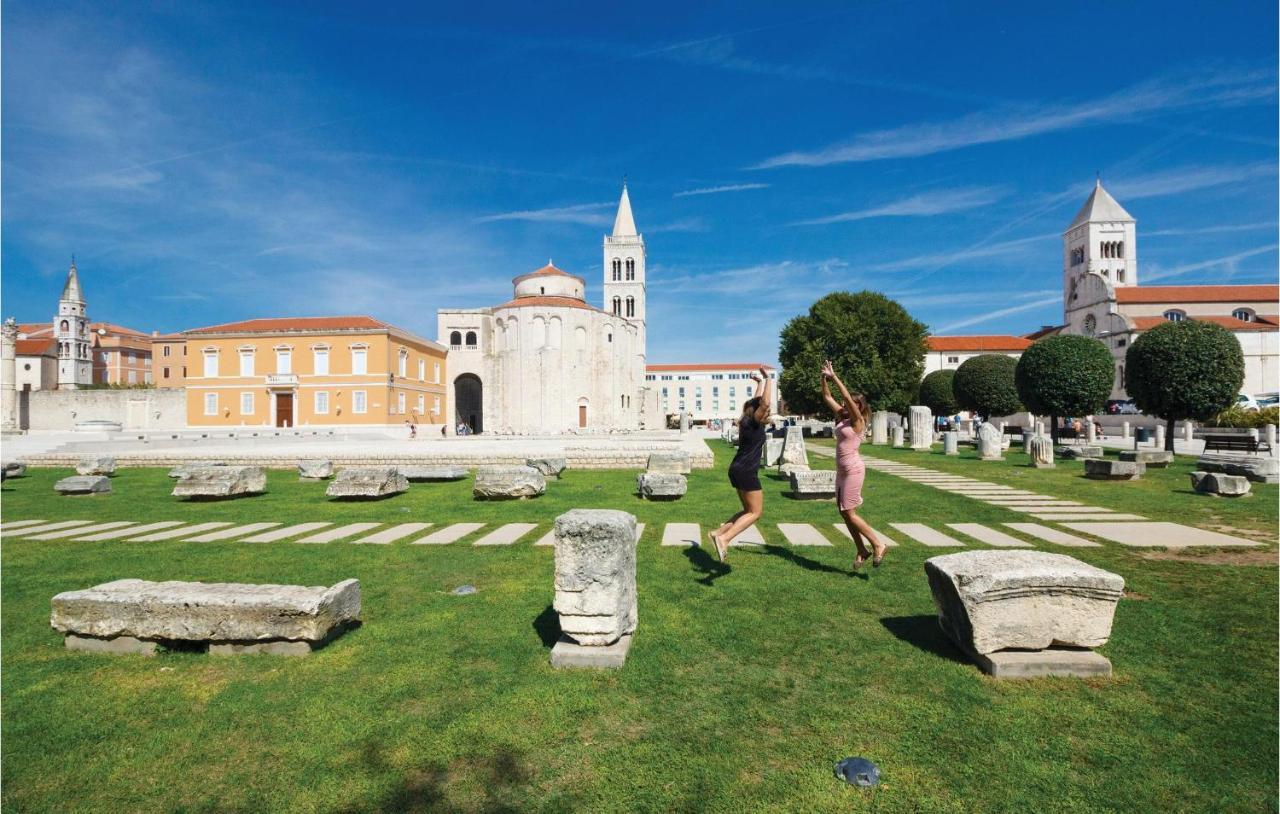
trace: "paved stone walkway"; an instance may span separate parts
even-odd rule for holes
[[[538,525],[534,523],[510,523],[502,526],[472,543],[477,546],[500,545],[510,545],[514,543]]]
[[[181,521],[160,521],[141,525],[131,523],[127,526],[86,536],[76,536],[76,542],[93,542],[116,539],[124,537],[135,538],[144,534],[178,526],[183,525]],[[78,533],[83,534],[87,529],[77,529]]]
[[[872,527],[872,530],[880,541],[888,547],[896,546],[899,544],[880,529]],[[847,526],[843,523],[833,524],[833,528],[846,539],[852,542],[852,536]]]
[[[1171,548],[1179,548],[1201,546],[1221,547],[1226,546],[1256,546],[1262,544],[1219,533],[1168,522],[1129,523],[1125,522],[1070,522],[1062,524],[1069,528],[1129,546],[1140,547],[1161,546]]]
[[[353,541],[357,544],[388,544],[430,527],[432,523],[403,523]]]
[[[345,525],[337,528],[328,530],[300,539],[294,542],[306,544],[320,544],[327,543],[353,536],[378,527],[383,524],[372,522],[359,522]]]
[[[1061,546],[1074,547],[1101,547],[1100,543],[1087,540],[1049,527],[1034,523],[1006,523],[1005,526],[1032,537]]]
[[[698,547],[701,543],[701,530],[699,524],[689,523],[667,523],[664,529],[661,541],[662,546]]]
[[[995,547],[1031,547],[1031,544],[995,529],[989,528],[978,523],[952,523],[947,526],[979,541]]]
[[[438,530],[420,539],[413,541],[414,544],[439,545],[452,543],[473,532],[483,528],[484,523],[457,523]]]
[[[834,545],[813,526],[808,524],[778,523],[778,530],[792,546],[830,546]]]
[[[255,535],[245,538],[240,542],[257,543],[273,542],[296,536],[330,526],[331,522],[310,522],[289,526]]]
[[[231,526],[230,522],[219,521],[201,523],[185,528],[181,527],[129,539],[128,542],[148,542],[170,540],[190,534]]]
[[[934,547],[963,547],[964,543],[951,537],[924,524],[916,523],[890,523],[894,528],[911,538],[927,546]]]
[[[137,522],[127,521],[115,521],[84,527],[73,527],[29,536],[28,539],[37,540],[51,540],[71,537],[78,534],[99,532],[131,526],[136,526]]]
[[[242,537],[254,532],[282,525],[278,522],[257,522],[211,532],[199,536],[186,539],[185,542],[212,542]]]
[[[34,520],[28,520],[12,521],[0,523],[0,532],[15,530],[24,527],[44,524],[46,521],[38,519]]]

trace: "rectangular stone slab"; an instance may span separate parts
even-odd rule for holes
[[[1049,677],[1070,677],[1085,678],[1108,677],[1112,675],[1112,664],[1107,658],[1091,650],[1083,649],[1050,648],[1038,651],[1000,651],[985,655],[969,654],[979,668],[996,679],[1015,679]]]
[[[1006,526],[1020,532],[1054,544],[1069,547],[1101,547],[1100,543],[1084,539],[1053,528],[1035,523],[1005,523]]]
[[[873,531],[881,542],[885,545],[891,547],[896,546],[899,544],[879,529],[873,527]],[[846,524],[842,523],[835,523],[832,527],[847,539],[852,541],[852,536]]]
[[[778,523],[778,529],[792,546],[833,546],[813,525],[806,524]]]
[[[360,581],[351,579],[326,587],[185,582],[154,582],[125,578],[83,590],[59,593],[52,598],[51,626],[60,632],[102,638],[126,636],[147,640],[245,642],[280,639],[314,641],[324,640],[335,627],[360,619]]]
[[[433,545],[443,545],[452,543],[473,532],[483,528],[484,523],[455,523],[412,542],[412,544]]]
[[[530,531],[536,527],[537,523],[510,523],[502,526],[475,541],[472,545],[479,546],[508,545],[513,544]]]
[[[1258,546],[1258,542],[1170,522],[1064,522],[1066,527],[1128,546],[1141,547],[1158,546],[1172,548],[1203,546],[1221,547],[1234,546]]]
[[[260,522],[247,524],[226,529],[214,531],[185,540],[187,542],[210,542],[226,540],[242,537],[256,532],[282,525],[278,522]]]
[[[981,655],[1009,649],[1043,650],[1052,646],[1095,647],[1105,644],[1110,635],[1114,612],[1124,588],[1124,578],[1063,554],[1029,550],[979,550],[933,557],[925,562],[925,570],[942,628],[961,648]]]
[[[356,544],[388,544],[432,526],[432,523],[405,523],[396,525],[368,536],[351,541]]]
[[[134,538],[130,538],[128,542],[149,542],[173,539],[191,534],[197,534],[215,529],[224,528],[233,524],[225,521],[215,521],[196,524],[157,532]]]
[[[600,646],[587,646],[581,645],[562,635],[552,649],[550,657],[552,667],[560,669],[566,668],[595,669],[614,669],[623,667],[633,639],[633,634],[625,634],[612,644]]]
[[[83,537],[77,536],[75,541],[84,542],[92,542],[125,538],[131,539],[150,533],[165,529],[183,525],[183,521],[159,521],[142,525],[133,524],[116,529],[88,535]],[[87,529],[79,529],[78,532],[83,534]]]
[[[273,542],[330,526],[331,522],[309,522],[292,525],[244,538],[241,542],[252,543],[260,543]]]
[[[119,529],[129,526],[138,525],[134,521],[114,521],[83,527],[76,527],[57,530],[31,536],[26,539],[35,540],[49,540],[67,538],[83,533],[101,532],[113,529]]]
[[[926,525],[917,523],[891,523],[894,528],[923,544],[932,547],[964,547],[962,542],[931,528]]]
[[[74,526],[81,527],[90,525],[94,521],[88,520],[77,520],[73,521],[62,521],[34,526],[29,526],[25,528],[16,530],[6,535],[12,537],[25,537],[29,535],[37,534],[64,528],[69,528]]]
[[[0,532],[15,530],[23,527],[43,524],[47,521],[36,519],[38,520],[27,520],[11,521],[0,523]]]
[[[307,544],[323,544],[350,537],[377,527],[382,524],[374,522],[360,522],[349,524],[308,536],[293,542]]]
[[[757,526],[754,524],[742,532],[729,543],[730,546],[743,546],[747,545],[760,546],[765,545],[766,542]]]
[[[976,539],[991,546],[1011,548],[1024,548],[1033,547],[1029,543],[978,523],[952,523],[947,526]]]
[[[1038,512],[1027,512],[1038,520],[1059,521],[1107,520],[1112,521],[1144,521],[1145,517],[1137,515],[1103,511],[1105,512],[1075,514],[1051,512],[1042,513]]]
[[[664,528],[660,545],[674,547],[701,546],[701,536],[700,525],[695,523],[667,523]]]

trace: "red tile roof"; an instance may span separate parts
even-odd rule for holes
[[[1230,316],[1210,315],[1202,316],[1187,316],[1186,319],[1216,323],[1232,331],[1257,332],[1267,332],[1280,330],[1280,317],[1274,316],[1258,316],[1256,321],[1245,322]],[[1137,316],[1130,318],[1138,331],[1148,330],[1168,321],[1162,316]]]
[[[576,308],[607,313],[590,305],[583,300],[571,297],[551,296],[528,296],[516,298],[500,305],[496,306],[494,310],[505,308],[541,306],[539,307],[557,307]]]
[[[104,329],[111,334],[139,337],[150,337],[146,333],[108,322],[90,322],[90,330],[96,332],[100,329]],[[20,333],[26,334],[30,338],[47,334],[52,334],[53,328],[52,323],[21,323],[17,326]]]
[[[22,339],[16,340],[16,356],[36,356],[45,355],[52,356],[56,355],[55,349],[56,343],[53,339]]]
[[[1117,286],[1115,290],[1117,303],[1159,303],[1204,302],[1242,303],[1258,301],[1280,302],[1280,285],[1265,284],[1261,285],[1219,285]]]
[[[1034,341],[1047,336],[1057,334],[1066,325],[1055,325],[1053,326],[1043,326],[1039,329],[1025,335],[1024,338]]]
[[[930,351],[966,351],[971,352],[992,351],[1003,352],[1024,350],[1032,344],[1031,340],[1023,337],[1007,335],[974,335],[972,336],[928,336],[926,342]]]
[[[52,331],[52,323],[18,323],[17,326],[19,333],[27,335],[29,337],[35,336]]]
[[[694,364],[652,364],[646,365],[646,370],[651,372],[696,371],[741,370],[754,371],[763,366],[767,370],[774,370],[774,366],[760,363],[696,363]]]
[[[394,327],[372,317],[363,315],[350,316],[279,318],[262,318],[222,324],[187,330],[181,333],[188,335],[226,333],[267,333],[317,331],[372,330],[386,330]]]

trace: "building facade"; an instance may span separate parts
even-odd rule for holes
[[[501,305],[475,309],[451,309],[438,311],[438,341],[450,349],[450,383],[454,406],[449,431],[461,425],[476,433],[543,434],[622,431],[658,425],[657,404],[645,385],[645,247],[642,235],[636,230],[628,193],[624,186],[612,234],[604,238],[603,287],[604,309],[586,302],[586,281],[551,264],[513,279],[513,298]]]
[[[182,333],[164,334],[153,332],[150,342],[151,372],[151,380],[157,388],[178,388],[185,387],[188,361],[186,337]]]
[[[410,420],[423,425],[441,425],[448,414],[446,348],[368,316],[337,317],[258,319],[184,331],[185,351],[176,354],[177,339],[166,337],[172,359],[188,359],[185,378],[189,426],[256,426],[279,427],[375,425],[401,425]]]
[[[87,304],[80,286],[77,268],[72,260],[51,328],[56,343],[58,358],[58,388],[73,389],[93,383],[92,343],[87,312]]]
[[[689,415],[692,424],[705,424],[712,421],[737,419],[742,413],[745,402],[756,395],[756,386],[750,377],[763,366],[774,383],[771,393],[770,408],[776,415],[779,405],[776,368],[759,363],[708,363],[704,364],[649,364],[646,369],[646,383],[656,391],[658,407],[665,416]]]
[[[954,370],[966,361],[976,356],[988,354],[999,354],[1019,358],[1023,350],[1032,344],[1032,340],[1024,337],[1007,335],[971,335],[967,336],[930,336],[926,338],[927,348],[924,367],[924,376],[939,370]]]

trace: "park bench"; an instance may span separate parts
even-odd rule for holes
[[[1256,439],[1249,435],[1239,434],[1207,434],[1203,436],[1205,444],[1204,451],[1237,451],[1253,453],[1264,451],[1270,451],[1268,444],[1264,441]]]
[[[1020,426],[1008,425],[1004,428],[1004,434],[1008,436],[1014,436],[1021,437],[1026,433],[1026,429]]]

